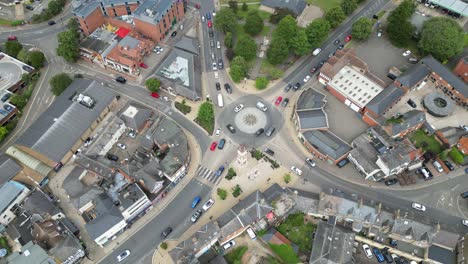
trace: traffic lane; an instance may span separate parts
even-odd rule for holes
[[[97,263],[106,264],[116,263],[116,259],[119,254],[126,250],[130,250],[131,254],[121,263],[144,263],[141,261],[149,252],[153,252],[164,239],[161,238],[161,232],[168,227],[172,227],[173,231],[167,239],[170,240],[178,237],[190,227],[185,224],[190,218],[197,208],[201,208],[202,204],[208,200],[211,194],[211,188],[195,179],[192,179],[184,189],[162,211],[128,239],[113,250],[113,252]],[[195,196],[201,196],[202,200],[199,204],[196,209],[191,208],[191,204]]]

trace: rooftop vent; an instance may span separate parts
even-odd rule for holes
[[[96,103],[94,99],[89,96],[81,94],[77,94],[79,95],[75,95],[72,100],[75,101],[79,102],[82,105],[88,108],[92,109]]]
[[[149,9],[145,9],[146,14],[151,17],[152,17],[157,13],[154,11]]]

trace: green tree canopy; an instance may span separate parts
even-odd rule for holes
[[[281,39],[285,40],[288,45],[288,51],[292,46],[293,38],[296,34],[297,28],[296,20],[292,16],[288,15],[289,16],[284,17],[278,24],[276,28],[273,33],[273,39]]]
[[[307,37],[312,49],[314,49],[321,46],[324,41],[326,40],[331,29],[330,23],[325,19],[323,18],[319,18],[310,23],[306,28],[306,31]]]
[[[257,89],[262,90],[266,88],[269,82],[269,80],[265,77],[258,77],[257,79],[256,77],[255,85]]]
[[[75,62],[78,60],[79,56],[79,38],[76,33],[70,30],[58,33],[58,40],[57,55],[62,56],[66,61],[71,62]]]
[[[338,6],[331,9],[325,14],[325,19],[329,22],[331,27],[334,28],[341,24],[341,22],[343,22],[346,17],[346,16],[342,8]]]
[[[240,56],[244,57],[246,61],[249,61],[255,58],[256,54],[257,46],[256,42],[250,37],[248,36],[240,36],[238,40],[234,49],[234,52],[236,56]]]
[[[270,16],[270,23],[274,24],[278,24],[283,18],[289,15],[290,16],[295,17],[295,15],[293,11],[289,9],[285,8],[277,8],[276,10],[275,8],[275,13]]]
[[[236,56],[232,61],[230,66],[230,74],[233,81],[237,83],[241,81],[244,77],[245,79],[248,69],[247,64],[243,56]]]
[[[343,1],[340,6],[345,14],[348,15],[352,14],[355,9],[357,8],[357,4],[356,0],[343,0]]]
[[[446,17],[435,17],[424,22],[418,47],[424,52],[430,54],[440,61],[444,61],[462,52],[464,43],[464,32],[457,22],[450,18]]]
[[[8,131],[6,127],[4,126],[0,126],[0,142],[4,140],[7,136],[8,135]]]
[[[224,38],[224,43],[227,48],[232,48],[233,46],[233,36],[231,32],[227,32]]]
[[[197,114],[197,122],[210,133],[212,133],[214,128],[214,113],[213,104],[210,102],[205,102],[200,105],[200,106],[199,110]]]
[[[254,36],[260,33],[263,29],[264,25],[263,20],[260,16],[258,11],[256,10],[252,10],[247,14],[246,21],[244,25],[244,29],[246,33],[251,34],[249,35]]]
[[[19,109],[23,109],[26,106],[28,99],[26,96],[18,94],[13,94],[10,99],[10,103],[14,105]]]
[[[151,92],[155,92],[159,91],[161,84],[160,80],[156,78],[150,78],[145,81],[145,85],[147,89]]]
[[[247,11],[248,10],[248,6],[246,2],[244,1],[241,8],[243,11]]]
[[[29,52],[28,59],[28,63],[33,67],[37,69],[42,68],[44,64],[45,60],[45,58],[44,54],[40,51],[34,50],[36,51],[33,51]]]
[[[296,35],[293,37],[292,46],[292,50],[296,55],[301,56],[305,55],[311,51],[311,46],[309,42],[308,41],[307,35],[304,29],[301,28],[296,31]]]
[[[414,13],[415,9],[415,3],[410,0],[404,0],[396,9],[391,12],[387,20],[387,31],[389,38],[393,45],[397,46],[402,47],[409,45],[412,36],[416,28],[409,22],[410,16]]]
[[[225,54],[229,61],[232,61],[235,56],[234,51],[232,48],[228,48],[225,50]]]
[[[214,18],[214,27],[218,30],[224,32],[222,33],[232,32],[232,33],[236,32],[237,21],[238,19],[236,15],[232,10],[233,9],[225,8],[217,12],[216,16]]]
[[[274,38],[270,44],[270,45],[267,51],[267,59],[271,64],[276,65],[283,62],[287,57],[288,57],[289,53],[288,45],[286,40],[282,38]]]
[[[238,9],[238,2],[234,0],[230,0],[228,3],[230,9],[235,13],[237,13]]]
[[[364,40],[368,38],[370,36],[372,27],[372,23],[370,19],[366,17],[361,17],[353,23],[352,28],[352,34],[353,38],[360,40]]]
[[[24,49],[21,49],[17,56],[17,59],[23,62],[27,63],[28,59],[29,51],[28,53],[27,49],[23,48]]]
[[[64,73],[59,73],[51,78],[49,81],[51,88],[52,93],[56,96],[58,96],[72,83],[72,79],[70,78],[68,74]]]
[[[22,49],[23,48],[22,44],[17,41],[7,41],[5,44],[5,52],[9,55],[15,58],[17,58],[17,57],[19,53]]]

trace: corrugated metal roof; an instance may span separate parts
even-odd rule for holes
[[[52,170],[52,168],[47,165],[34,157],[24,152],[20,149],[15,146],[10,146],[5,153],[13,157],[19,161],[26,166],[32,169],[36,172],[40,174],[45,177],[49,176],[48,175]]]

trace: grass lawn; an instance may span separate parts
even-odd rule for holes
[[[298,246],[301,252],[308,252],[311,250],[312,238],[312,234],[316,227],[311,223],[304,223],[304,215],[301,213],[295,213],[297,214],[292,214],[288,216],[282,224],[278,227],[278,231]]]
[[[270,27],[268,26],[264,26],[261,32],[260,31],[260,35],[265,36],[267,36],[270,30]]]
[[[448,153],[449,156],[458,164],[462,164],[464,160],[465,155],[454,146],[453,146]]]
[[[0,19],[0,25],[11,25],[11,21],[3,19]]]
[[[243,256],[248,249],[248,247],[246,246],[240,246],[232,250],[224,256],[224,257],[229,264],[240,263],[241,263],[242,256]]]
[[[260,0],[238,0],[238,4],[239,8],[239,10],[244,2],[249,3],[259,3],[262,1]],[[226,4],[227,5],[230,0],[220,0],[220,4],[222,5]]]
[[[411,135],[410,139],[417,148],[421,147],[426,151],[430,151],[436,154],[442,153],[443,149],[443,148],[441,144],[435,139],[434,135],[430,136],[426,134],[422,129],[416,131]]]
[[[313,5],[319,6],[320,8],[326,12],[331,9],[340,5],[342,1],[343,0],[307,0],[307,3]]]
[[[271,15],[270,13],[260,10],[259,11],[260,4],[254,4],[248,5],[248,9],[247,11],[243,11],[241,8],[241,4],[239,4],[239,9],[238,7],[237,15],[239,18],[240,19],[244,20],[248,12],[252,10],[258,10],[260,16],[264,21],[266,20],[268,21]],[[229,7],[224,7],[227,8]]]
[[[269,245],[274,252],[286,263],[300,263],[300,261],[298,257],[291,246],[286,244],[276,245],[277,244],[272,244],[270,243]]]

